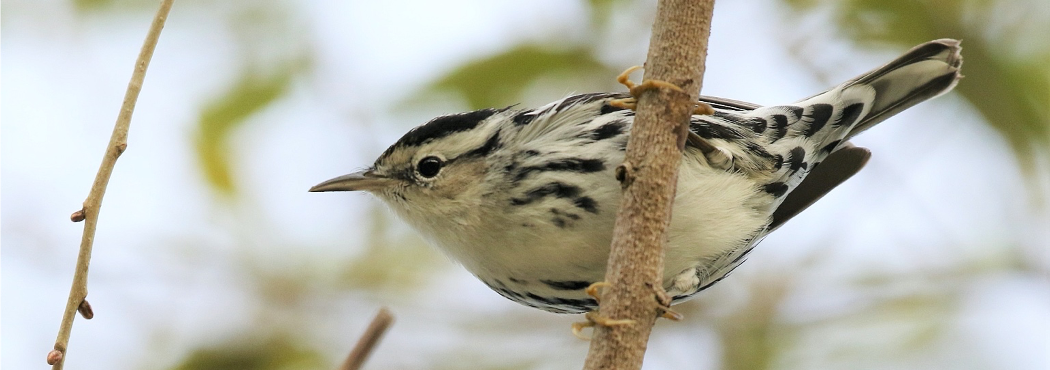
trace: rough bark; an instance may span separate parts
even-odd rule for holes
[[[645,79],[665,81],[678,86],[681,90],[665,87],[646,90],[638,96],[637,113],[623,166],[617,171],[625,192],[617,217],[606,277],[609,287],[602,292],[599,315],[606,318],[635,320],[632,325],[596,326],[584,369],[637,369],[641,366],[651,329],[661,311],[659,298],[662,294],[663,251],[676,187],[678,168],[691,114],[701,87],[714,0],[660,0],[654,25],[646,64]]]

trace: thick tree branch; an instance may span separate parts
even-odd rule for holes
[[[127,138],[133,111],[144,80],[146,71],[158,41],[161,32],[174,0],[163,0],[156,15],[140,52],[109,142],[90,192],[81,209],[70,215],[73,222],[85,221],[84,228],[72,285],[54,347],[47,355],[47,362],[55,369],[62,369],[75,315],[78,311],[87,319],[91,319],[94,315],[86,299],[87,293],[87,276],[95,232],[103,197],[116,162],[127,146]]]
[[[632,325],[596,326],[584,369],[640,369],[651,329],[661,311],[663,263],[663,248],[670,219],[682,149],[687,134],[689,118],[694,109],[701,87],[714,0],[660,0],[651,38],[645,76],[646,80],[666,81],[681,88],[658,87],[643,91],[638,98],[637,113],[623,166],[617,172],[624,189],[624,196],[617,217],[606,277],[609,287],[602,294],[599,315],[605,318],[635,321]]]

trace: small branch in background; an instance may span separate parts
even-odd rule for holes
[[[93,243],[102,200],[116,162],[127,146],[127,138],[133,111],[143,84],[145,74],[158,41],[162,29],[173,4],[174,0],[162,0],[160,8],[156,14],[140,52],[109,142],[101,164],[88,196],[81,209],[73,213],[70,218],[73,222],[85,221],[84,228],[72,285],[54,347],[47,355],[47,363],[57,370],[63,367],[75,313],[80,312],[85,319],[90,319],[94,316],[90,305],[86,300],[87,292],[87,276]]]
[[[617,168],[617,178],[624,189],[624,196],[618,211],[605,280],[610,285],[602,294],[599,313],[601,318],[619,322],[634,321],[627,325],[596,325],[584,369],[637,369],[641,367],[649,336],[656,319],[670,302],[663,290],[663,249],[670,220],[677,179],[678,168],[687,134],[689,119],[696,106],[702,80],[713,11],[714,0],[660,0],[651,38],[643,86],[651,80],[650,87],[638,92],[636,117],[628,144],[624,164]]]
[[[386,331],[392,323],[394,318],[392,314],[386,307],[380,309],[373,320],[350,353],[346,360],[339,369],[342,370],[356,370],[360,368],[367,359]]]

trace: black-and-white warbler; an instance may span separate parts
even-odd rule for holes
[[[597,308],[584,289],[604,278],[615,216],[622,191],[613,170],[621,163],[635,113],[613,102],[630,96],[622,93],[596,93],[571,96],[535,109],[486,109],[438,117],[406,133],[367,169],[320,183],[310,191],[367,191],[379,197],[402,218],[502,296],[525,305],[559,313],[579,313]],[[718,282],[742,262],[749,251],[766,235],[861,169],[871,153],[846,141],[900,111],[950,90],[957,83],[962,62],[958,40],[942,39],[922,44],[884,66],[795,104],[765,107],[725,99],[701,97],[716,110],[713,115],[694,115],[690,124],[690,139],[683,154],[666,250],[664,288],[677,303]]]

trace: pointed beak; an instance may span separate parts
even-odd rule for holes
[[[368,191],[377,190],[391,185],[394,180],[377,174],[370,169],[368,169],[324,181],[310,188],[310,192],[356,191],[363,190]]]

